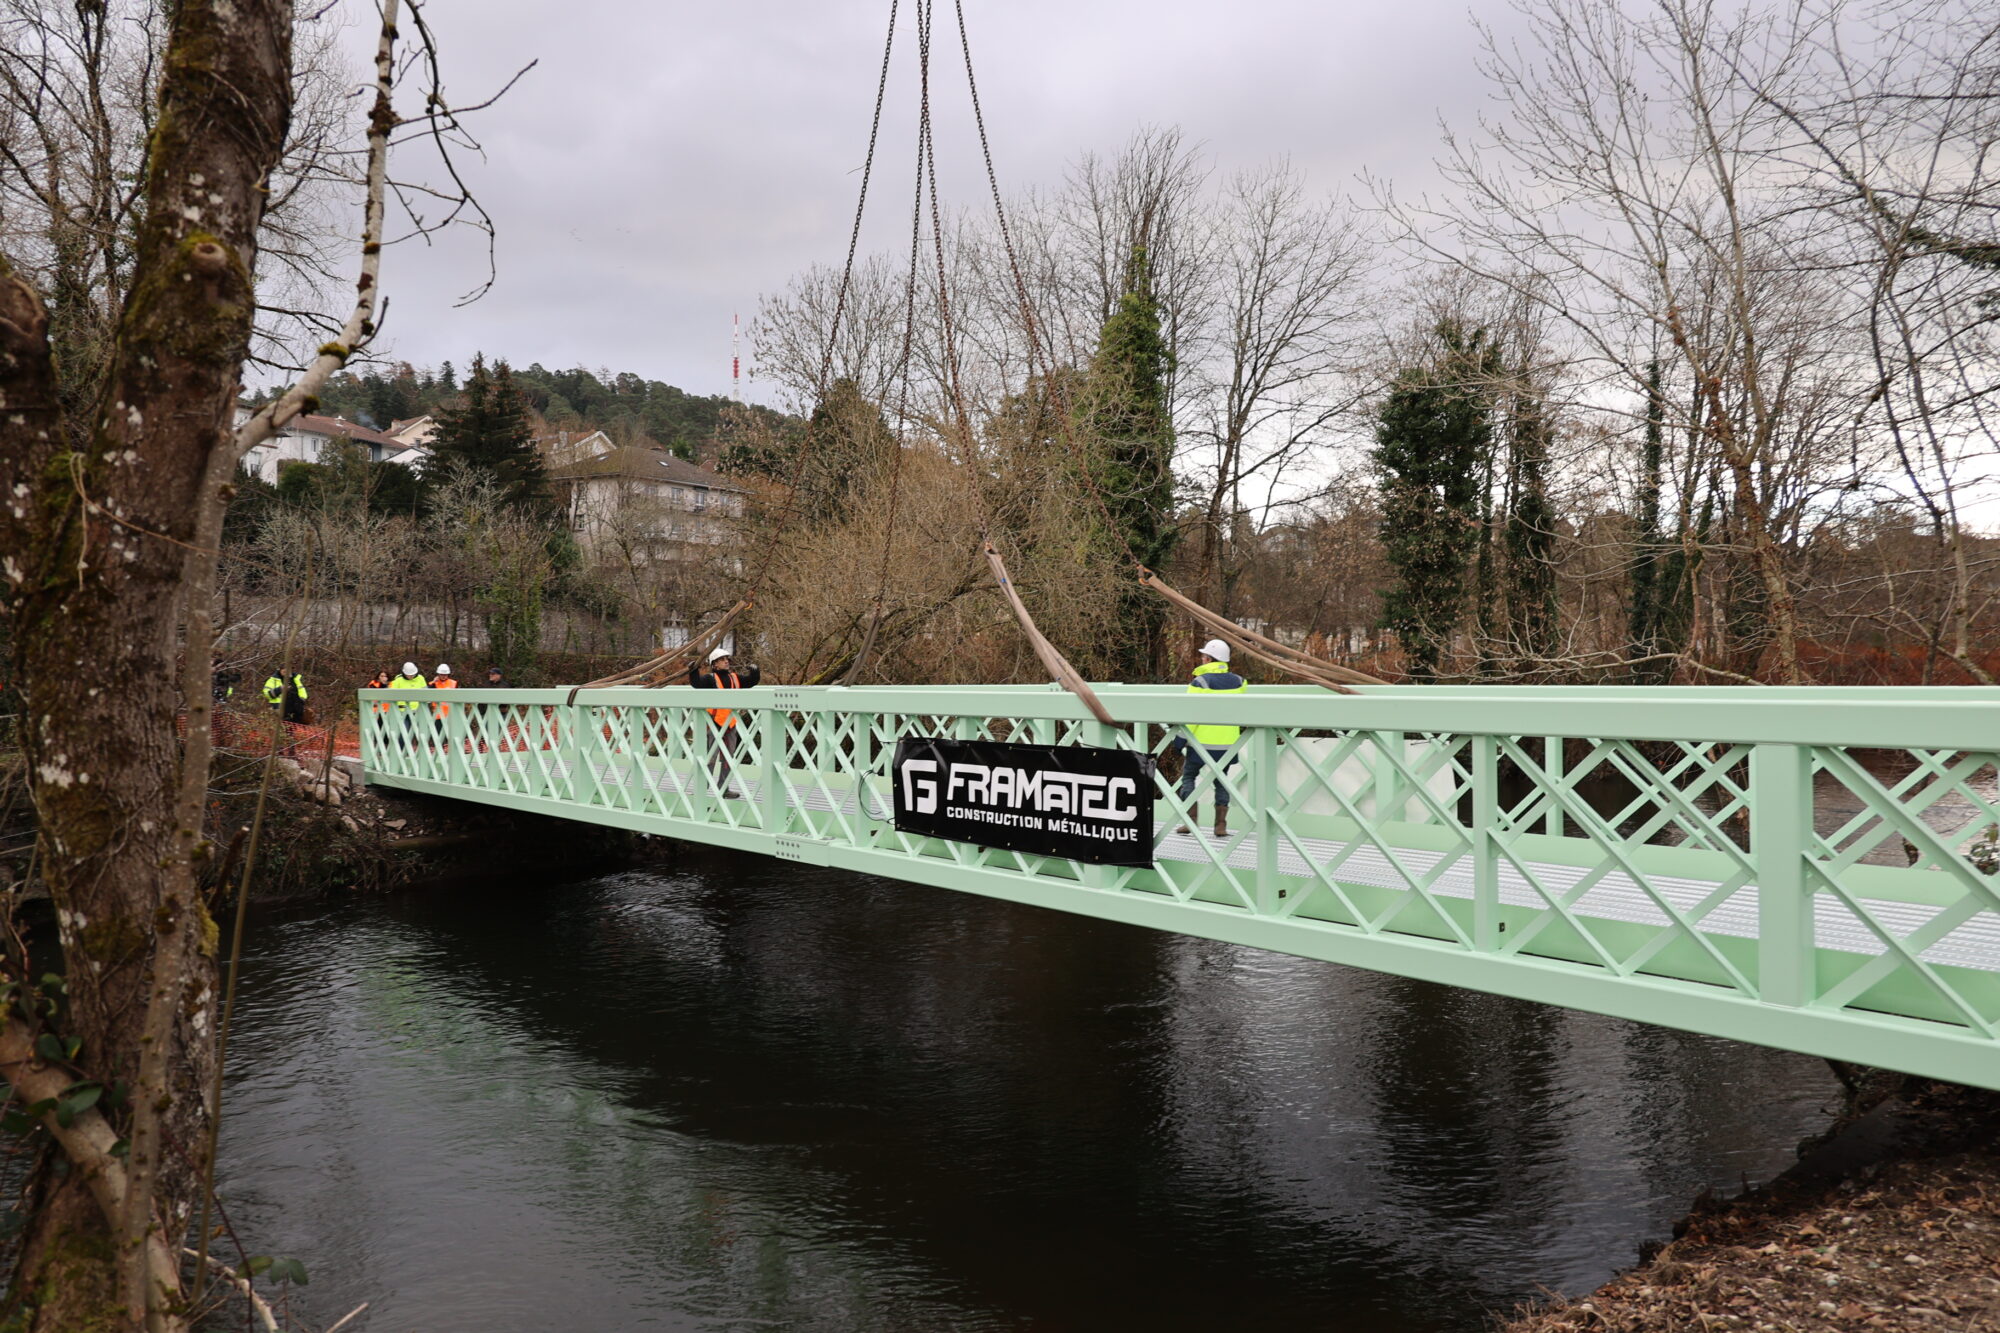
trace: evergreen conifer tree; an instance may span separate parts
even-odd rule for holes
[[[1510,440],[1511,500],[1505,531],[1507,609],[1515,654],[1529,662],[1546,662],[1556,653],[1559,607],[1554,564],[1555,514],[1547,493],[1549,434],[1546,402],[1534,390],[1525,388],[1513,398]]]
[[[1436,327],[1437,348],[1427,363],[1403,370],[1379,410],[1373,459],[1380,473],[1385,555],[1399,577],[1396,586],[1384,592],[1384,624],[1399,636],[1410,677],[1417,680],[1435,680],[1464,609],[1468,567],[1481,539],[1481,482],[1492,444],[1491,412],[1484,385],[1496,360],[1481,330],[1468,333],[1454,321],[1443,321]]]
[[[1643,438],[1639,509],[1628,614],[1629,651],[1636,660],[1630,674],[1636,683],[1663,684],[1671,680],[1676,663],[1662,655],[1685,649],[1693,618],[1694,564],[1689,561],[1688,542],[1667,536],[1662,516],[1665,473],[1664,420],[1665,409],[1661,367],[1657,360],[1648,366],[1646,424]],[[1694,530],[1694,548],[1698,552],[1711,522],[1713,502],[1711,495]]]
[[[504,359],[488,371],[482,355],[476,355],[460,401],[439,410],[437,432],[430,447],[439,463],[455,457],[500,485],[511,508],[544,512],[551,504],[543,461],[533,445],[526,404]]]
[[[1175,544],[1173,456],[1175,439],[1166,392],[1173,361],[1162,328],[1144,246],[1133,247],[1123,297],[1102,328],[1088,378],[1084,416],[1087,464],[1119,531],[1106,535],[1114,557],[1122,562],[1127,552],[1151,569],[1162,570]],[[1111,656],[1114,669],[1127,681],[1155,679],[1164,669],[1165,607],[1157,597],[1134,583],[1119,599],[1119,641]]]
[[[862,497],[886,474],[899,446],[879,406],[863,395],[853,378],[837,378],[811,414],[809,429],[810,449],[799,477],[801,514],[807,522],[819,523],[846,521]]]
[[[375,429],[387,431],[394,422],[412,416],[411,406],[410,381],[402,376],[385,376],[377,374],[369,376],[363,381],[366,387],[369,414]]]
[[[1506,478],[1497,478],[1493,451],[1489,451],[1478,480],[1478,529],[1471,595],[1472,620],[1477,650],[1476,673],[1482,677],[1496,676],[1503,670],[1499,652],[1507,633],[1499,536],[1504,523],[1505,494],[1496,497],[1496,482],[1504,482]]]
[[[1642,659],[1658,652],[1660,567],[1665,553],[1662,547],[1660,528],[1664,461],[1662,375],[1657,359],[1648,365],[1646,426],[1644,432],[1635,558],[1631,579],[1628,618],[1630,649],[1634,656]],[[1643,681],[1653,676],[1654,663],[1641,662],[1634,667],[1634,678]]]

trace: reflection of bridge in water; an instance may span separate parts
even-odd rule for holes
[[[740,733],[731,796],[717,771],[711,694],[671,690],[364,692],[364,759],[371,782],[890,877],[2000,1089],[2000,884],[1969,862],[1965,850],[1999,822],[2000,689],[1367,687],[1355,698],[1294,686],[1211,700],[1163,686],[1102,687],[1119,727],[1095,722],[1073,697],[1045,687],[767,688],[728,694]],[[890,766],[899,738],[921,736],[1128,748],[1166,757],[1181,723],[1241,723],[1225,781],[1234,797],[1230,835],[1169,833],[1186,812],[1166,771],[1157,778],[1154,866],[1135,870],[922,837],[893,827]],[[449,704],[444,716],[369,704]]]

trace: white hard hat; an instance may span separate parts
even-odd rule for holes
[[[712,663],[718,660],[731,657],[730,651],[726,648],[718,647],[709,654],[707,660]]]
[[[451,674],[451,669],[448,664],[440,663],[435,672],[440,675],[447,675]]]
[[[1228,663],[1231,658],[1231,648],[1227,643],[1219,639],[1211,639],[1199,649],[1202,654],[1222,663]]]
[[[418,669],[415,663],[407,660],[402,666],[402,673],[406,675],[414,675],[418,674]]]

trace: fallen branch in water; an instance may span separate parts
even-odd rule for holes
[[[254,1290],[250,1280],[223,1263],[190,1247],[184,1247],[184,1255],[205,1262],[205,1266],[212,1269],[241,1292],[267,1333],[281,1333],[272,1308]]]

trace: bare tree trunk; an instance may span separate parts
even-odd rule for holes
[[[1784,557],[1772,535],[1763,503],[1756,489],[1755,459],[1746,447],[1722,397],[1720,381],[1701,360],[1689,342],[1678,309],[1669,306],[1667,321],[1673,340],[1687,358],[1706,403],[1705,418],[1731,479],[1736,513],[1750,540],[1752,563],[1767,597],[1765,610],[1770,620],[1777,667],[1785,685],[1809,683],[1798,658],[1798,616]]]

